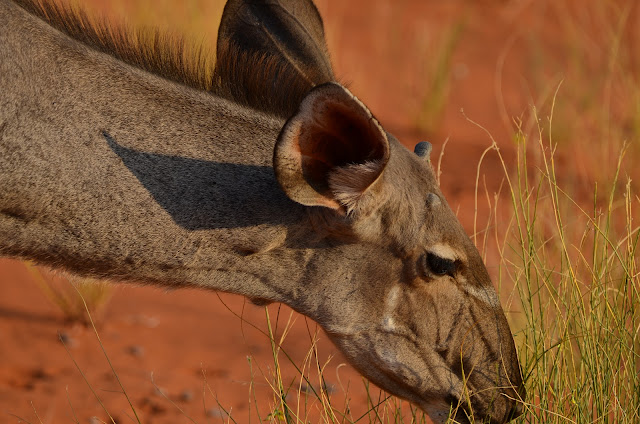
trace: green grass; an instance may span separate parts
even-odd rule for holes
[[[510,226],[501,249],[502,256],[499,285],[515,287],[515,297],[508,307],[520,310],[512,318],[529,395],[526,422],[565,423],[636,423],[640,421],[640,276],[638,266],[639,217],[640,201],[628,178],[620,185],[622,163],[626,150],[621,150],[609,187],[594,186],[591,203],[573,196],[559,183],[554,152],[556,148],[551,138],[541,131],[537,140],[528,140],[521,135],[516,176],[508,183],[512,205]],[[539,160],[535,164],[527,163],[527,143],[537,144]]]

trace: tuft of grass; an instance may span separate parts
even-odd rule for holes
[[[350,386],[344,387],[339,380],[340,390],[327,384],[325,373],[333,357],[321,362],[322,355],[318,352],[317,344],[320,333],[318,329],[309,332],[311,346],[302,364],[295,363],[282,347],[286,337],[294,321],[292,312],[287,318],[283,329],[277,332],[280,320],[280,307],[274,321],[268,308],[264,308],[267,331],[263,334],[267,337],[271,347],[273,362],[267,371],[257,368],[273,393],[273,399],[269,411],[261,422],[294,424],[318,422],[323,423],[426,423],[430,422],[424,413],[406,402],[389,395],[372,385],[365,379],[361,380],[366,396],[366,405],[352,405]],[[297,376],[285,380],[280,370],[282,361],[287,361],[297,372]],[[249,403],[255,403],[255,392],[251,392],[252,399]],[[252,387],[258,382],[252,380]],[[276,338],[276,333],[281,333],[280,337]]]
[[[55,271],[35,265],[30,262],[24,262],[25,266],[31,275],[33,280],[48,300],[62,312],[65,321],[82,324],[87,327],[91,325],[91,315],[98,317],[105,306],[111,298],[113,287],[109,283],[104,281],[76,276],[59,271]]]
[[[559,182],[557,147],[553,139],[553,121],[550,116],[532,141],[520,130],[515,176],[506,175],[511,204],[507,220],[496,212],[494,226],[500,257],[498,286],[513,287],[506,310],[513,310],[511,318],[527,388],[526,413],[518,422],[571,423],[640,423],[640,270],[639,266],[640,218],[640,198],[634,190],[630,177],[622,175],[621,168],[627,149],[623,148],[613,166],[614,172],[607,186],[594,185],[590,198],[573,194]],[[536,161],[531,162],[530,149],[536,150]],[[540,121],[534,108],[535,120]]]

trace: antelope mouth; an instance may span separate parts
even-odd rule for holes
[[[452,406],[460,401],[455,400],[450,404],[446,402],[438,403],[430,403],[419,405],[422,410],[426,413],[435,424],[443,424],[447,423],[458,424],[471,424],[471,421],[467,417],[470,415],[461,407],[457,409]]]
[[[377,343],[374,349],[376,361],[372,361],[377,371],[383,378],[377,385],[418,405],[436,424],[446,422],[451,418],[453,423],[467,424],[471,422],[470,417],[493,424],[507,423],[523,413],[522,403],[514,399],[520,398],[521,389],[511,385],[504,387],[498,383],[474,384],[473,371],[467,376],[448,366],[443,357],[436,352],[419,355],[415,350],[413,360],[400,360],[392,347],[393,343]],[[405,335],[396,334],[397,337],[407,340]],[[413,367],[408,363],[414,363]]]
[[[458,422],[464,424],[470,422],[466,417],[472,415],[468,410],[469,405],[460,396],[466,391],[471,391],[472,395],[475,391],[468,381],[464,382],[457,373],[447,365],[441,356],[436,353],[420,354],[414,339],[403,333],[392,333],[387,331],[386,334],[408,341],[413,349],[404,349],[406,353],[413,350],[412,360],[401,360],[394,353],[398,350],[391,349],[392,343],[377,343],[374,348],[376,360],[372,361],[379,374],[385,378],[377,384],[385,389],[416,404],[437,424],[446,422],[451,417],[455,417]],[[413,367],[407,363],[414,363]]]
[[[373,331],[361,331],[347,335],[334,332],[327,332],[331,339],[345,354],[351,363],[359,372],[385,391],[411,402],[419,407],[437,424],[449,422],[464,424],[470,423],[469,417],[475,417],[483,422],[498,424],[505,423],[520,415],[522,411],[521,406],[511,398],[506,396],[513,388],[515,399],[520,391],[515,387],[486,386],[474,384],[472,373],[466,376],[447,365],[444,357],[435,350],[425,350],[418,347],[416,338],[402,331],[392,331],[387,324]]]

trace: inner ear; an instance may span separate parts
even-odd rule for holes
[[[339,102],[329,101],[316,106],[311,123],[307,129],[302,132],[298,141],[303,163],[303,177],[312,187],[322,194],[327,195],[329,190],[328,177],[333,169],[370,162],[382,162],[388,153],[383,144],[378,141],[381,135],[381,129],[371,116],[362,116],[362,111]],[[367,186],[374,181],[369,181]]]
[[[306,205],[318,205],[337,209],[346,205],[341,205],[339,193],[334,193],[330,185],[331,176],[340,173],[342,181],[347,181],[347,191],[362,194],[381,174],[389,158],[389,143],[385,132],[367,108],[354,96],[343,87],[333,82],[318,87],[311,91],[302,103],[297,113],[285,125],[279,137],[274,154],[274,167],[278,180],[285,191],[293,200]]]

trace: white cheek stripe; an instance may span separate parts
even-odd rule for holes
[[[385,300],[385,305],[383,319],[382,323],[383,327],[392,330],[396,328],[396,325],[393,318],[393,313],[395,310],[399,301],[400,295],[400,288],[396,285],[389,291]]]

